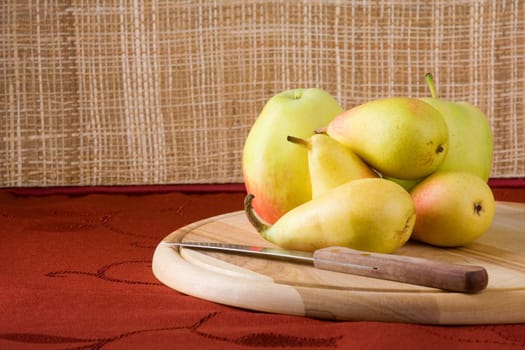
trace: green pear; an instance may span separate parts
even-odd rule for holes
[[[411,234],[415,220],[415,210],[410,194],[394,182],[379,178],[366,178],[351,181],[332,189],[317,197],[293,209],[284,215],[274,225],[269,225],[261,221],[254,213],[251,206],[253,195],[248,193],[245,202],[245,210],[249,221],[265,239],[286,249],[293,249],[309,251],[331,246],[340,246],[372,252],[391,253],[406,243]]]
[[[327,92],[317,88],[288,90],[277,94],[268,100],[253,125],[245,141],[242,157],[243,175],[247,191],[256,195],[253,205],[257,214],[266,221],[270,223],[274,222],[285,213],[297,206],[311,199],[311,186],[308,168],[307,150],[297,146],[287,141],[287,135],[294,135],[305,138],[311,136],[315,129],[326,125],[337,115],[341,113],[342,109],[338,102]]]
[[[486,182],[477,175],[463,171],[459,172],[453,171],[444,172],[440,171],[431,175],[415,186],[411,193],[416,211],[416,221],[412,237],[416,240],[443,247],[463,246],[472,242],[488,230],[493,220],[495,212],[495,201],[492,191]]]
[[[457,102],[457,103],[439,99],[434,83],[433,78],[431,74],[426,74],[425,78],[433,97],[420,99],[428,103],[441,112],[448,127],[449,133],[449,150],[443,162],[438,169],[440,171],[468,171],[480,176],[483,180],[488,181],[491,171],[493,152],[493,141],[491,128],[488,120],[484,114],[476,107],[466,102]]]
[[[333,188],[355,179],[364,178],[379,177],[376,173],[348,148],[344,146],[326,134],[320,133],[315,133],[308,140],[292,136],[287,137],[288,141],[295,143],[308,149],[308,163],[311,182],[312,198],[315,198]]]
[[[416,179],[424,177],[436,170],[443,160],[448,150],[448,128],[440,112],[428,104],[418,99],[403,97],[394,97],[375,100],[363,104],[344,112],[332,120],[326,128],[326,132],[336,140],[349,147],[368,164],[386,177],[391,177],[401,179]]]

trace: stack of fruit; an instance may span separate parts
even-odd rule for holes
[[[250,222],[264,238],[284,248],[311,251],[330,246],[342,246],[372,252],[391,253],[412,239],[438,246],[447,247],[466,245],[487,231],[494,217],[495,201],[488,183],[492,161],[492,133],[487,118],[479,109],[468,103],[439,100],[431,74],[425,76],[432,98],[391,97],[374,100],[344,111],[335,99],[325,91],[316,88],[289,90],[276,95],[267,102],[251,129],[243,148],[243,173],[248,194],[245,201],[246,214]]]

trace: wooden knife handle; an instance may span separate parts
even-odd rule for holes
[[[396,255],[363,252],[343,247],[330,247],[314,251],[314,266],[321,269],[341,272],[420,285],[452,291],[468,293],[475,293],[485,289],[488,283],[488,275],[486,270],[480,266],[454,264],[441,262],[420,258]]]

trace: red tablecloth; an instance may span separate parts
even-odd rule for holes
[[[186,193],[176,192],[128,194],[124,191],[102,194],[74,191],[75,195],[53,194],[38,196],[31,192],[0,190],[0,349],[186,349],[286,348],[291,349],[313,348],[366,349],[392,348],[415,349],[460,349],[525,348],[525,324],[513,325],[458,326],[452,327],[370,322],[334,322],[241,310],[184,295],[159,283],[151,272],[152,253],[160,240],[179,227],[209,216],[241,209],[244,192]],[[524,189],[501,189],[495,191],[498,199],[525,201]]]

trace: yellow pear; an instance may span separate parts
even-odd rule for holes
[[[464,171],[444,172],[439,171],[431,175],[414,187],[411,193],[416,210],[416,221],[412,237],[417,240],[441,247],[447,247],[462,246],[472,242],[488,230],[493,220],[495,212],[495,200],[492,192],[485,180],[473,173]]]
[[[424,177],[436,170],[443,160],[448,150],[448,128],[441,113],[429,104],[418,99],[405,97],[394,97],[375,100],[363,104],[346,111],[336,117],[328,124],[326,131],[330,136],[350,148],[369,165],[380,172],[383,176],[401,179],[416,179]]]
[[[329,136],[322,133],[315,133],[308,140],[292,136],[288,136],[288,141],[295,143],[308,149],[308,163],[311,183],[312,195],[313,199],[333,188],[355,179],[378,177],[378,175],[373,171],[356,155],[351,150]]]
[[[245,210],[249,221],[265,239],[283,248],[310,251],[331,246],[341,246],[370,252],[391,253],[406,243],[411,234],[415,220],[415,209],[410,194],[397,184],[391,181],[379,178],[366,178],[351,181],[332,189],[316,198],[309,201],[291,210],[284,215],[273,225],[269,225],[261,221],[255,214],[251,205],[253,194],[247,194],[245,202]]]

